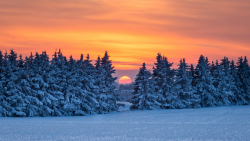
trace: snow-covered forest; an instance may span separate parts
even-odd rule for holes
[[[16,52],[12,50],[9,53],[0,51],[0,116],[6,116],[10,117],[25,116],[31,117],[36,116],[73,116],[91,114],[103,114],[118,110],[119,106],[115,103],[120,100],[120,96],[116,93],[114,83],[117,78],[112,76],[115,71],[109,56],[107,51],[102,58],[98,57],[96,61],[92,63],[88,54],[84,57],[82,53],[79,60],[73,59],[71,55],[69,59],[64,56],[60,50],[54,53],[50,59],[46,52],[32,54],[28,57],[22,58],[22,55],[17,56]],[[172,68],[173,64],[165,57],[158,53],[152,74],[146,67],[144,62],[135,80],[132,104],[130,109],[177,109],[237,105],[248,105],[250,102],[250,69],[247,58],[239,57],[235,66],[234,61],[230,61],[225,56],[221,61],[209,62],[208,58],[201,55],[199,59],[196,67],[187,64],[185,59],[181,59],[177,69]]]
[[[112,76],[115,71],[111,61],[107,52],[105,52],[103,58],[98,57],[96,61],[92,64],[88,54],[85,58],[81,55],[79,60],[74,60],[72,56],[68,59],[64,56],[61,51],[55,52],[51,60],[45,52],[33,54],[31,53],[29,57],[22,58],[21,54],[18,58],[16,51],[15,53],[12,49],[9,53],[2,53],[0,50],[0,116],[16,117],[19,116],[26,116],[30,117],[35,116],[70,116],[90,114],[102,114],[119,110],[116,102],[120,97],[115,93],[113,83],[117,79]]]
[[[237,62],[235,65],[234,61],[229,61],[227,57],[224,57],[221,61],[209,62],[208,58],[201,55],[199,59],[196,67],[187,64],[185,59],[181,59],[178,65],[178,69],[171,68],[173,63],[169,62],[168,59],[160,54],[158,54],[156,58],[156,62],[153,68],[153,73],[146,69],[145,63],[143,63],[135,80],[134,91],[131,109],[174,109],[193,108],[236,105],[248,105],[250,102],[250,69],[247,58],[239,57]]]

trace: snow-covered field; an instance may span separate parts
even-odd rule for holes
[[[95,115],[80,117],[46,117],[24,118],[0,118],[0,140],[46,140],[114,140],[116,141],[127,140],[175,140],[250,140],[250,106],[241,106],[219,107],[193,109],[171,110],[138,111],[126,111],[129,105],[128,105],[119,112],[115,112],[105,115]]]

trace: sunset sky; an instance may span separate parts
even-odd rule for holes
[[[139,67],[145,62],[148,68],[152,69],[158,51],[168,57],[170,62],[178,63],[181,58],[186,58],[186,62],[196,64],[199,56],[202,54],[208,57],[210,61],[219,60],[225,56],[235,60],[240,56],[250,56],[250,4],[249,0],[151,0],[62,0],[58,1],[54,0],[0,0],[0,50],[3,51],[13,49],[19,54],[25,56],[30,54],[30,52],[41,52],[46,50],[50,57],[55,50],[60,48],[65,56],[73,55],[74,59],[79,59],[81,53],[85,54],[89,53],[92,60],[95,60],[100,54],[101,58],[107,49],[117,71],[116,76],[120,77],[124,75],[131,77],[133,82]]]

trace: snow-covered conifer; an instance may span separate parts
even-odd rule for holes
[[[82,92],[83,89],[83,92],[81,94],[85,97],[82,97],[82,106],[87,114],[95,114],[96,112],[96,108],[98,107],[98,103],[96,99],[96,94],[97,88],[95,85],[95,78],[94,80],[95,72],[95,68],[91,63],[92,60],[90,60],[89,55],[90,54],[87,54],[86,58],[82,63],[82,59],[83,55],[81,55],[81,57],[79,61],[78,61],[80,69],[81,70],[83,70],[77,73],[79,73],[78,82],[81,82],[81,86],[79,86],[79,87]]]
[[[201,55],[199,59],[198,63],[196,67],[194,81],[195,81],[195,85],[197,90],[197,93],[200,97],[201,101],[200,103],[201,107],[217,106],[216,105],[216,99],[217,95],[216,94],[216,90],[212,83],[213,83],[212,78],[209,72],[210,70],[209,66],[208,65],[208,59]]]
[[[165,101],[163,101],[162,106],[164,108],[170,108],[174,109],[174,108],[178,107],[177,100],[177,94],[173,92],[172,88],[174,84],[174,80],[175,70],[171,68],[173,64],[169,62],[167,57],[163,57],[163,63],[164,63],[162,71],[163,76],[162,91],[163,96],[165,99]]]
[[[153,67],[153,78],[155,86],[154,85],[155,90],[158,95],[158,101],[162,104],[162,108],[175,108],[174,104],[175,106],[177,96],[173,93],[171,92],[171,88],[173,85],[174,71],[171,67],[173,63],[170,63],[167,58],[158,53],[157,58],[156,56],[157,62],[155,63],[155,67]]]
[[[118,94],[114,91],[115,87],[113,84],[117,78],[118,77],[113,77],[112,74],[115,73],[115,70],[113,66],[112,67],[112,62],[109,58],[108,52],[106,51],[103,58],[101,58],[101,65],[104,70],[105,82],[105,86],[107,87],[106,91],[109,95],[108,96],[108,103],[110,107],[111,112],[112,111],[117,111],[118,109],[118,105],[117,107],[116,101],[120,100],[120,98]]]
[[[103,113],[107,113],[109,110],[110,109],[108,103],[108,93],[107,93],[108,91],[105,84],[105,73],[104,69],[101,65],[101,61],[99,55],[98,57],[95,64],[96,73],[95,80],[95,84],[97,87],[97,91],[96,96],[97,100],[99,103],[99,107],[97,108],[97,112],[103,114]]]
[[[226,68],[221,65],[223,64],[216,66],[216,69],[218,73],[218,75],[216,79],[218,84],[216,88],[216,92],[218,96],[217,99],[217,105],[221,106],[225,105],[229,105],[231,104],[229,100],[229,96],[233,95],[233,93],[230,88],[230,80],[228,80],[228,76],[225,75],[225,70],[224,72],[223,68]]]
[[[240,90],[241,83],[239,77],[237,75],[237,70],[233,60],[232,60],[230,64],[230,75],[231,75],[233,79],[231,83],[233,84],[231,85],[235,87],[232,87],[232,90],[234,94],[234,97],[231,98],[229,97],[230,102],[234,105],[241,105],[243,104],[241,100],[241,88]]]
[[[175,79],[173,87],[173,92],[177,94],[177,104],[178,104],[176,108],[181,108],[179,109],[186,108],[198,108],[199,106],[199,97],[196,93],[196,91],[192,86],[192,74],[191,77],[188,75],[188,70],[187,72],[189,66],[186,64],[185,59],[181,59],[179,64],[177,65],[179,66],[177,70]]]
[[[139,71],[135,80],[135,87],[134,85],[135,90],[133,94],[134,94],[132,101],[132,105],[131,105],[130,109],[141,109],[139,110],[148,109],[150,110],[155,109],[159,109],[161,105],[158,101],[157,102],[158,96],[153,92],[155,92],[152,87],[153,85],[152,81],[154,80],[152,78],[151,80],[152,74],[146,68],[145,63],[143,63],[143,64]]]
[[[240,92],[241,93],[237,94],[238,101],[237,104],[241,105],[245,104],[248,105],[249,103],[249,92],[250,94],[249,87],[249,68],[248,61],[246,57],[243,60],[243,57],[239,57],[237,64],[237,75],[239,79],[239,80],[236,84],[236,86],[240,88]]]
[[[4,60],[4,71],[3,69],[4,80],[5,82],[3,86],[4,87],[3,91],[2,91],[5,96],[5,100],[3,100],[3,108],[5,108],[8,112],[5,111],[5,116],[26,116],[25,111],[24,113],[25,107],[26,105],[24,100],[25,96],[25,94],[21,92],[21,89],[18,83],[20,75],[16,66],[17,64],[17,54],[12,50],[11,50],[9,55],[8,56],[6,51],[5,55]]]

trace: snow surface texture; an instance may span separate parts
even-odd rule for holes
[[[104,115],[95,115],[79,117],[40,117],[10,118],[12,117],[4,118],[0,118],[0,140],[78,140],[112,140],[116,141],[129,140],[133,141],[136,140],[182,140],[250,140],[250,106],[228,106],[226,107],[214,107],[195,109],[179,109],[144,111],[137,110],[135,111],[123,111],[127,109],[122,108],[120,112],[114,112]],[[130,105],[126,105],[127,108]]]

